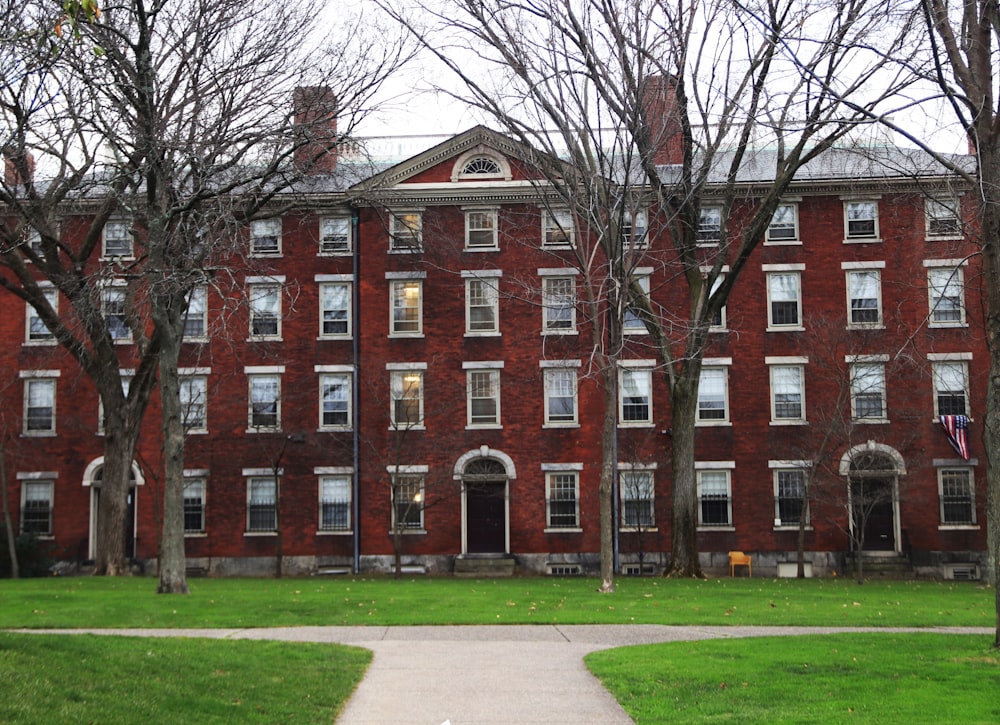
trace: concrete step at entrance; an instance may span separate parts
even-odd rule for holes
[[[495,556],[488,556],[462,555],[455,560],[454,573],[456,577],[510,577],[514,575],[516,567],[515,557],[505,555]]]

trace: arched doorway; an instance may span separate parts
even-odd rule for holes
[[[894,448],[869,441],[866,445],[853,447],[841,460],[840,473],[847,477],[848,507],[852,536],[865,552],[900,552],[899,495],[898,486],[899,476],[906,473],[902,457]]]
[[[89,487],[91,491],[90,502],[90,524],[88,542],[88,559],[95,559],[97,549],[97,535],[100,527],[99,506],[103,477],[103,456],[93,460],[86,468],[83,478],[83,485]],[[131,468],[125,529],[125,555],[127,559],[135,559],[136,527],[136,498],[137,486],[143,484],[144,480],[137,464],[133,462]]]
[[[509,554],[509,481],[513,476],[513,465],[509,458],[500,452],[490,450],[484,446],[476,454],[463,456],[456,465],[455,474],[462,482],[462,554]]]

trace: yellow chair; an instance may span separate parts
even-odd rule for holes
[[[748,575],[752,577],[752,565],[751,556],[740,551],[729,551],[730,576],[734,576],[735,567],[740,566],[746,566],[748,570]]]

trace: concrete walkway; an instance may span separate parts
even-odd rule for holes
[[[117,630],[47,630],[47,633],[85,633],[115,635],[299,641],[341,643],[367,648],[375,652],[372,664],[337,722],[341,725],[485,725],[515,723],[608,724],[633,722],[582,663],[584,655],[592,651],[635,644],[706,639],[869,631],[904,631],[993,634],[990,628],[915,629],[784,627],[682,627],[655,625],[498,625],[494,626],[310,627],[239,629]]]

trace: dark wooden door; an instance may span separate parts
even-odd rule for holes
[[[504,483],[477,483],[466,483],[467,553],[506,553],[506,518],[505,491],[506,487]]]
[[[852,496],[854,500],[856,521],[864,521],[864,551],[895,551],[894,529],[893,480],[881,478],[858,478],[853,483]]]

